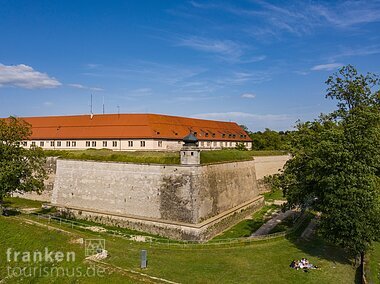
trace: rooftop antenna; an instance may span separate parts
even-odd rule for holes
[[[90,111],[91,120],[93,117],[93,96],[91,93]]]
[[[104,95],[103,98],[103,116],[105,113],[105,108]]]

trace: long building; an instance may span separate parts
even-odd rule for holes
[[[21,142],[23,147],[39,146],[45,149],[80,150],[93,148],[98,149],[106,148],[117,151],[156,150],[179,150],[182,146],[182,139],[191,132],[198,138],[200,148],[206,150],[229,148],[233,148],[241,142],[250,150],[253,141],[237,123],[189,118],[156,114],[100,114],[98,115],[56,116],[40,117],[28,117],[22,118],[32,126],[32,134],[29,140]]]

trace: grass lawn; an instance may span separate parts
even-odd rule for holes
[[[273,229],[269,231],[269,234],[273,234],[275,233],[287,231],[289,229],[293,227],[294,223],[294,221],[293,216],[289,216],[283,220],[282,221],[282,222],[277,224]]]
[[[167,246],[163,244],[150,245],[146,243],[133,242],[106,234],[76,230],[64,225],[59,227],[72,235],[32,224],[28,224],[22,215],[15,217],[0,217],[0,279],[7,276],[7,265],[15,266],[14,262],[5,263],[5,251],[10,247],[15,250],[24,251],[43,250],[46,246],[50,250],[67,252],[72,251],[76,253],[75,262],[68,263],[64,262],[62,266],[70,268],[79,266],[85,268],[91,264],[84,261],[84,246],[71,241],[80,238],[104,238],[110,255],[104,262],[128,270],[139,271],[149,275],[181,283],[331,283],[354,283],[356,271],[341,250],[328,246],[319,240],[298,242],[284,238],[256,242],[243,246],[239,245],[228,247],[215,245],[209,248],[184,248]],[[135,274],[122,274],[118,271],[108,268],[106,278],[63,278],[41,277],[17,279],[6,279],[4,283],[147,283],[148,280]],[[289,265],[292,259],[299,259],[303,257],[307,258],[314,264],[322,268],[306,273],[290,269]],[[148,268],[143,271],[139,269],[139,256],[141,249],[146,249],[148,253]],[[40,266],[47,267],[53,264],[42,262]],[[51,223],[55,228],[60,225]]]
[[[180,164],[179,152],[138,151],[134,152],[120,151],[115,152],[113,151],[104,149],[102,150],[89,149],[87,150],[78,150],[74,151],[58,150],[45,150],[46,156],[57,156],[66,159],[83,160],[106,161],[141,163],[166,164]],[[203,164],[225,162],[235,161],[252,160],[253,156],[285,155],[285,151],[241,151],[232,149],[233,150],[201,151],[201,163]]]
[[[368,268],[367,269],[369,268],[369,274],[367,270],[367,278],[369,281],[369,283],[380,283],[380,243],[378,242],[379,243],[374,243],[373,250],[372,250],[368,253],[368,257],[369,261],[367,264]]]
[[[247,237],[249,236],[264,224],[268,219],[269,218],[264,218],[264,216],[267,212],[269,210],[274,210],[278,209],[278,207],[274,205],[266,205],[252,215],[252,219],[246,219],[240,222],[234,226],[214,238],[214,240],[222,239]]]
[[[41,208],[43,202],[39,201],[29,200],[31,199],[26,199],[18,197],[9,197],[4,199],[3,204],[4,207],[11,207],[15,209],[30,208]]]
[[[264,197],[265,201],[272,202],[275,200],[285,200],[287,199],[283,196],[283,192],[280,190],[276,190],[274,191],[266,192],[262,194]]]

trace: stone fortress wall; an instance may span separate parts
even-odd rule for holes
[[[259,193],[258,181],[262,180],[264,175],[276,173],[284,164],[289,157],[284,155],[274,157],[257,157],[252,161],[247,161],[206,165],[161,165],[84,161],[51,159],[49,164],[51,169],[50,181],[47,185],[47,189],[42,195],[45,200],[73,214],[77,217],[149,232],[177,239],[190,239],[203,240],[208,239],[236,223],[262,206],[263,200]],[[26,198],[36,199],[30,194]]]
[[[57,173],[51,201],[57,207],[70,209],[81,213],[87,217],[96,215],[104,217],[99,221],[114,217],[125,218],[129,220],[126,226],[159,234],[174,238],[204,239],[204,233],[198,226],[203,222],[232,210],[231,214],[244,205],[248,207],[254,202],[256,209],[263,198],[259,197],[255,173],[254,161],[189,166],[185,165],[156,165],[83,161],[57,160]],[[154,226],[148,226],[146,222],[154,223]],[[173,231],[171,227],[175,227],[178,229]]]

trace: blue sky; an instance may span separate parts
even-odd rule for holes
[[[335,103],[324,98],[327,77],[343,65],[352,64],[361,72],[372,72],[380,74],[380,1],[372,1],[195,1],[10,1],[0,0],[0,117],[82,114],[89,113],[90,95],[93,94],[93,108],[95,113],[101,113],[103,97],[107,113],[136,113],[159,113],[231,121],[245,124],[254,131],[270,128],[280,130],[291,129],[297,120],[309,120],[333,109]]]

